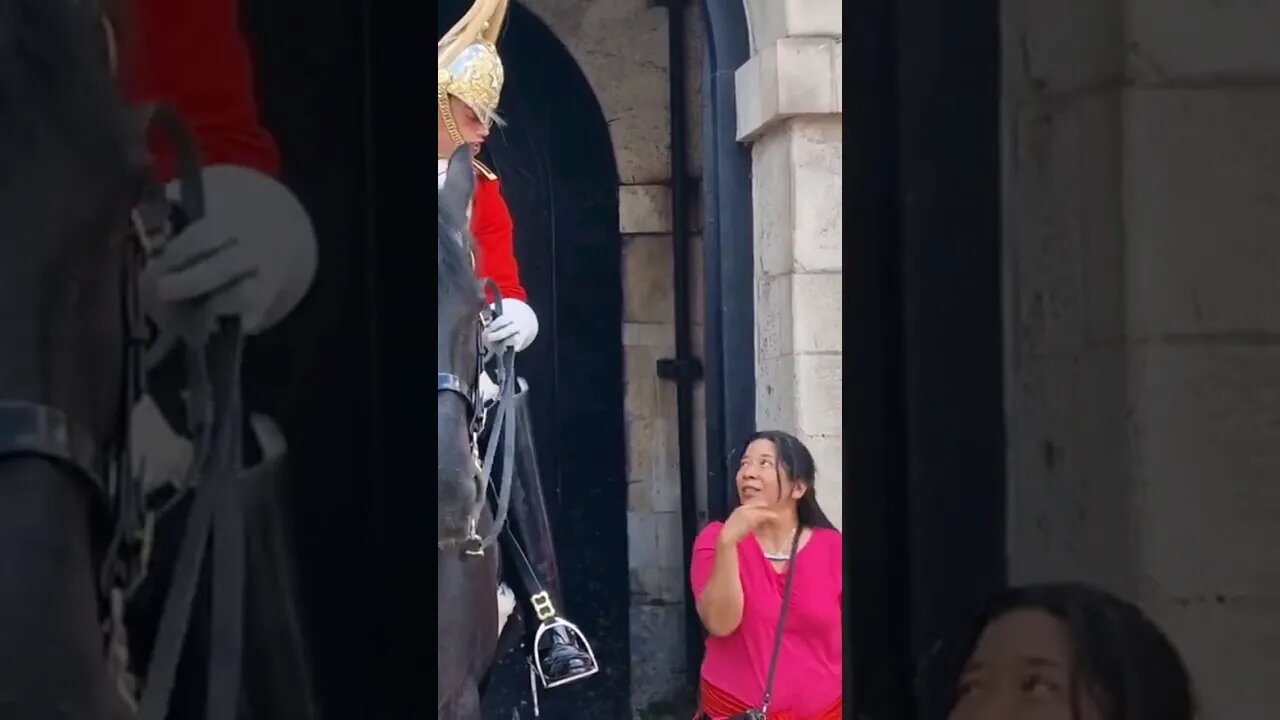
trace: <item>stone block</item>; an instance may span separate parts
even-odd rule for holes
[[[838,354],[808,354],[794,356],[795,375],[792,395],[797,406],[797,421],[796,430],[807,435],[840,435],[842,431],[842,356]]]
[[[737,105],[737,140],[745,142],[753,141],[770,132],[780,123],[798,116],[816,116],[839,115],[842,111],[842,77],[838,68],[843,56],[837,49],[841,44],[841,40],[829,38],[786,38],[761,51],[735,72],[735,81]]]
[[[655,513],[655,523],[657,530],[657,544],[658,568],[662,571],[663,581],[661,588],[661,594],[655,597],[666,602],[679,603],[684,601],[684,571],[685,541],[681,524],[681,518],[678,508],[672,511]],[[668,482],[678,490],[678,478],[667,478]]]
[[[793,303],[795,275],[790,274],[764,276],[756,284],[755,318],[756,352],[758,358],[776,358],[793,354],[795,350],[794,338],[796,321]]]
[[[637,235],[623,238],[622,266],[624,313],[623,320],[627,322],[650,323],[672,323],[674,319],[674,292],[672,286],[672,251],[670,237],[662,235]]]
[[[674,326],[669,322],[649,323],[623,322],[623,347],[642,347],[657,348],[666,353],[674,352]]]
[[[1128,34],[1127,70],[1129,78],[1138,83],[1159,85],[1179,80],[1207,80],[1231,76],[1241,78],[1280,77],[1280,43],[1276,40],[1280,27],[1280,5],[1273,2],[1230,0],[1128,0],[1125,27]]]
[[[625,386],[624,403],[625,413],[628,418],[661,418],[661,381],[656,374],[656,361],[666,355],[664,349],[642,346],[630,346],[624,348],[624,382]]]
[[[794,226],[794,262],[796,272],[838,271],[842,269],[843,229],[842,142],[842,118],[838,115],[813,118],[798,118],[788,123],[786,129],[792,141],[792,194]]]
[[[754,242],[757,281],[766,276],[789,274],[794,268],[793,241],[794,229],[792,194],[793,184],[790,140],[785,133],[770,133],[752,144],[752,182]]]
[[[1276,682],[1276,668],[1280,666],[1280,601],[1223,596],[1177,597],[1157,595],[1143,598],[1143,606],[1179,649],[1193,679],[1201,718],[1207,720],[1262,719],[1273,717],[1280,704],[1280,683]]]
[[[842,269],[843,226],[842,183],[842,133],[840,118],[836,117],[794,119],[753,144],[753,197],[755,213],[755,246],[757,258],[757,279],[799,271],[829,271]]]
[[[669,185],[624,185],[619,188],[619,232],[625,235],[666,235],[672,233],[671,196]]]
[[[1123,348],[1108,347],[1029,358],[1010,372],[1006,393],[1009,419],[1007,426],[1008,522],[1010,577],[1019,583],[1066,579],[1083,580],[1115,588],[1132,587],[1134,559],[1131,464],[1127,415],[1126,354]]]
[[[763,428],[767,427],[787,429],[793,429],[798,426],[795,379],[795,355],[787,355],[775,358],[757,358],[756,389],[756,426]]]
[[[629,556],[628,560],[632,575],[632,594],[651,595],[656,589],[645,577],[641,577],[637,571],[645,569],[651,569],[660,567],[661,560],[659,551],[656,516],[653,512],[627,511],[627,527]]]
[[[1013,97],[1048,94],[1058,94],[1117,81],[1122,77],[1124,32],[1123,3],[1115,0],[1074,0],[1068,3],[1037,0],[1007,0],[1001,4],[1004,56],[1004,85]]]
[[[651,485],[653,511],[671,513],[678,512],[682,504],[679,472],[678,451],[675,442],[675,421],[673,417],[668,424],[670,443],[663,443],[661,456],[655,458],[655,465],[661,467],[664,472],[656,477]]]
[[[671,605],[633,604],[630,613],[630,635],[631,655],[638,660],[631,663],[631,700],[633,708],[643,708],[667,700],[675,689],[687,683],[684,676],[686,665],[683,640],[685,636],[685,617],[683,605]]]
[[[687,159],[686,168],[692,178],[703,177],[704,145],[705,137],[701,130],[707,110],[703,87],[707,41],[706,26],[702,7],[698,2],[686,5],[687,10],[685,28],[686,32],[685,75],[687,106]],[[702,213],[698,212],[695,226],[701,231]],[[699,193],[692,204],[701,205],[701,193]]]
[[[1280,543],[1280,347],[1173,346],[1153,344],[1133,349],[1131,373],[1135,399],[1134,415],[1137,468],[1135,511],[1141,566],[1151,580],[1176,597],[1190,597],[1215,593],[1242,597],[1265,596],[1280,599],[1280,565],[1276,562],[1275,549]]]
[[[838,528],[842,528],[843,476],[843,445],[841,436],[799,435],[801,439],[809,449],[814,458],[817,477],[815,481],[816,496],[822,509]]]
[[[1081,347],[1118,343],[1123,335],[1124,299],[1122,284],[1124,256],[1121,185],[1120,103],[1117,92],[1079,96],[1056,103],[1030,102],[1014,103],[1007,143],[1005,167],[1005,267],[1012,276],[1006,283],[1006,321],[1015,363],[1039,354],[1069,352]]]
[[[660,418],[636,416],[626,419],[628,458],[628,480],[650,482],[657,474],[660,466],[654,462],[655,454],[654,449],[662,446],[665,441],[663,424],[664,420]],[[646,498],[643,504],[644,509],[652,509],[650,501]]]
[[[631,512],[648,513],[653,511],[651,504],[652,493],[651,488],[652,480],[647,477],[641,477],[630,475],[627,478],[627,510]]]
[[[613,140],[620,181],[624,184],[661,184],[669,179],[670,171],[667,15],[664,9],[643,0],[531,0],[526,5],[544,21],[574,57],[596,95]]]
[[[843,109],[843,42],[837,42],[833,49],[833,81],[835,97],[839,111],[842,115]]]
[[[802,273],[791,276],[792,282],[791,306],[793,310],[793,325],[789,351],[796,354],[842,352],[843,318],[842,273],[825,272],[821,273]]]
[[[1123,191],[1128,256],[1126,287],[1131,335],[1142,339],[1167,335],[1280,333],[1280,173],[1280,98],[1280,87],[1225,87],[1212,89],[1136,90],[1125,94],[1125,182]]]
[[[832,0],[743,0],[748,14],[753,54],[757,53],[784,38],[803,36],[842,37],[843,28],[842,3]]]
[[[649,604],[669,604],[682,603],[684,598],[683,539],[679,514],[670,512],[643,512],[637,511],[628,513],[628,529],[631,546],[629,565],[633,602]]]

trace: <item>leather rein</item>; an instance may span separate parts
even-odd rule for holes
[[[63,410],[38,403],[0,399],[0,461],[36,457],[69,469],[89,484],[104,515],[110,519],[111,533],[98,575],[98,592],[108,611],[104,631],[108,663],[126,700],[133,704],[135,692],[129,685],[123,618],[125,604],[147,576],[155,515],[146,505],[142,472],[135,472],[131,459],[130,414],[146,391],[148,327],[139,286],[141,271],[181,224],[201,220],[206,207],[197,144],[174,111],[164,105],[140,107],[143,136],[155,127],[172,143],[179,159],[180,200],[172,204],[156,182],[148,183],[130,217],[130,226],[125,232],[121,306],[126,331],[122,401],[116,436],[101,442]],[[241,463],[241,407],[239,371],[244,340],[238,319],[219,319],[216,331],[208,314],[193,307],[174,318],[173,325],[184,342],[190,399],[186,416],[196,452],[179,494],[199,485],[188,517],[173,582],[169,589],[135,720],[165,720],[210,533],[216,547],[213,571],[211,649],[207,710],[209,720],[234,720],[238,703],[242,656],[245,561],[242,506],[235,486]]]
[[[470,448],[478,475],[478,499],[468,518],[469,535],[464,541],[464,556],[480,557],[496,541],[506,522],[508,516],[513,478],[515,426],[514,398],[517,382],[514,370],[515,350],[509,347],[504,350],[499,363],[499,394],[495,419],[497,427],[490,435],[484,455],[483,463],[480,462],[480,435],[484,428],[487,408],[483,406],[479,393],[479,377],[484,371],[484,348],[478,339],[476,351],[477,358],[474,380],[469,382],[452,373],[438,369],[437,393],[450,393],[460,396],[466,404],[470,422]],[[498,493],[498,507],[491,530],[482,537],[478,532],[479,519],[487,501],[487,489],[492,483],[492,471],[500,438],[503,451],[503,463]],[[503,313],[501,292],[492,280],[485,280],[485,287],[495,298],[491,313],[482,313],[477,322],[481,330]]]

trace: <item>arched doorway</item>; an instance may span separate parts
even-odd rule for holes
[[[513,217],[522,278],[541,323],[540,338],[520,356],[519,371],[531,385],[534,431],[544,483],[548,491],[568,611],[593,641],[603,672],[588,681],[549,692],[540,699],[543,718],[622,718],[630,716],[629,591],[626,522],[626,456],[623,405],[621,242],[618,227],[618,177],[609,130],[593,91],[569,52],[535,14],[514,3],[500,47],[507,73],[500,112],[508,124],[490,137],[484,154],[500,178]],[[486,717],[509,720],[514,706],[530,707],[528,678],[523,649],[507,657],[496,672],[486,700]],[[438,6],[438,34],[450,27],[471,3],[466,0],[450,0]]]

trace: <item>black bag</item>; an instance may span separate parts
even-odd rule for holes
[[[734,716],[729,720],[766,720],[767,711],[772,699],[772,690],[783,634],[786,616],[791,596],[791,590],[799,542],[802,530],[798,527],[794,536],[789,559],[782,603],[763,697],[759,708],[749,710]]]

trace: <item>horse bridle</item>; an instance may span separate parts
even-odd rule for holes
[[[140,201],[129,214],[130,225],[125,232],[121,306],[126,333],[121,411],[116,434],[102,443],[63,410],[38,403],[0,399],[0,461],[25,457],[46,459],[70,469],[91,484],[101,509],[111,522],[110,538],[99,569],[98,590],[107,609],[106,638],[108,666],[121,684],[121,695],[132,704],[134,689],[129,686],[123,624],[124,604],[147,576],[154,515],[145,505],[142,477],[131,466],[130,411],[146,391],[147,318],[140,298],[141,269],[174,233],[176,223],[197,221],[204,216],[204,194],[198,148],[177,114],[168,107],[156,105],[141,108],[143,138],[154,127],[171,141],[178,157],[179,201],[172,204],[155,181],[146,185]],[[244,573],[243,536],[238,499],[231,497],[241,460],[239,369],[244,339],[237,319],[219,319],[216,333],[205,311],[192,308],[172,321],[186,343],[189,393],[188,422],[196,451],[180,493],[202,481],[191,507],[173,579],[165,603],[136,720],[163,720],[166,716],[205,551],[216,525],[215,543],[212,653],[207,717],[211,720],[234,719],[238,700],[242,642]]]
[[[460,396],[466,405],[468,416],[470,449],[477,474],[478,498],[468,517],[468,536],[464,541],[464,556],[480,557],[493,545],[505,524],[508,515],[513,477],[515,423],[514,400],[516,381],[514,369],[515,348],[504,349],[499,366],[499,396],[496,404],[495,429],[490,435],[482,463],[480,459],[480,437],[485,425],[487,408],[483,406],[479,393],[479,377],[484,371],[484,349],[478,337],[474,380],[469,382],[452,373],[438,369],[437,393],[450,393]],[[478,532],[479,519],[487,502],[487,488],[491,484],[492,469],[500,439],[503,447],[503,465],[498,491],[498,506],[492,528],[483,538]],[[484,286],[495,299],[491,311],[483,312],[477,321],[480,331],[503,313],[501,292],[492,280],[486,280]]]

